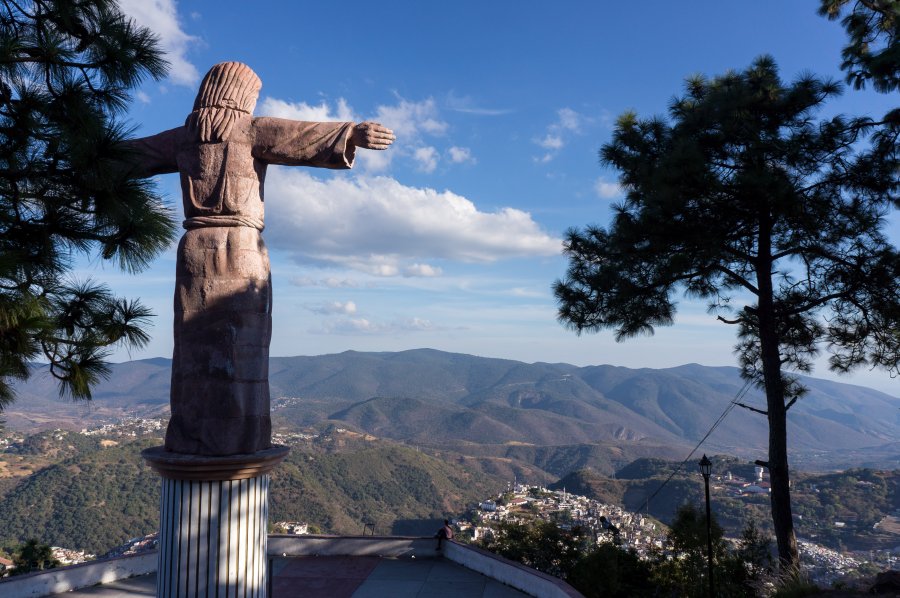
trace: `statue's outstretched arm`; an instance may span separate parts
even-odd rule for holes
[[[308,122],[269,117],[253,118],[254,137],[253,148],[253,157],[271,164],[333,168],[349,168],[353,165],[356,148],[371,149],[387,149],[394,140],[394,135],[389,129],[377,123],[367,122],[356,124],[349,122]]]
[[[184,127],[178,127],[152,136],[128,140],[125,144],[125,150],[128,154],[125,158],[131,165],[137,176],[144,177],[177,172],[178,170],[176,159],[176,144],[178,136]]]

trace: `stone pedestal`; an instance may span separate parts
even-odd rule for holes
[[[287,456],[289,448],[279,446],[249,455],[210,457],[169,452],[162,447],[153,447],[142,452],[143,459],[163,477],[160,506],[159,559],[157,574],[157,598],[216,597],[266,598],[267,594],[267,567],[268,473]]]

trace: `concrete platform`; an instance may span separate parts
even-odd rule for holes
[[[367,536],[298,536],[275,534],[268,537],[269,580],[272,598],[289,598],[297,595],[306,598],[398,598],[413,597],[508,598],[526,596],[541,598],[584,598],[581,594],[563,581],[470,545],[448,540],[440,552],[435,550],[435,539],[426,537]],[[150,552],[95,561],[7,578],[0,580],[0,595],[4,598],[39,598],[49,596],[84,597],[131,597],[156,596],[157,552]]]
[[[274,558],[272,565],[272,598],[394,598],[520,598],[528,595],[443,558],[400,559],[371,556],[308,556],[300,557]],[[156,573],[55,595],[69,597],[103,597],[107,598],[155,596]]]
[[[67,596],[76,597],[85,596],[114,598],[127,597],[156,596],[156,572],[149,574],[125,579],[81,589],[53,595],[55,596]]]

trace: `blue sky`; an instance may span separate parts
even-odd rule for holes
[[[648,337],[615,343],[610,332],[579,337],[558,324],[550,285],[566,271],[559,240],[567,227],[607,222],[610,204],[621,197],[614,172],[600,167],[596,152],[610,136],[615,117],[630,108],[642,116],[662,113],[690,74],[742,69],[761,53],[773,54],[787,80],[807,71],[837,78],[843,32],[839,25],[817,16],[815,1],[672,2],[358,2],[326,3],[218,1],[126,0],[122,10],[159,34],[173,67],[166,81],[146,83],[136,95],[127,118],[141,136],[180,125],[190,110],[201,74],[218,61],[237,60],[252,66],[264,83],[256,113],[309,120],[377,120],[393,128],[399,139],[388,153],[364,152],[352,171],[271,168],[267,179],[266,240],[270,251],[275,292],[273,355],[314,355],[348,350],[391,351],[423,347],[522,360],[658,368],[684,364],[733,365],[734,330],[706,314],[703,306],[682,299],[675,325]],[[82,263],[77,275],[106,281],[120,294],[139,297],[157,313],[151,345],[139,352],[116,352],[114,360],[170,355],[174,246],[138,277],[128,276],[97,260]],[[828,111],[881,116],[896,98],[849,90]],[[897,394],[896,383],[883,372],[862,372],[840,379]],[[181,214],[177,176],[159,177],[159,189]],[[900,239],[900,226],[893,220],[893,239]],[[831,378],[823,364],[814,373]]]

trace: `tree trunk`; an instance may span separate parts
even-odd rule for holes
[[[775,359],[766,356],[765,343],[761,336],[760,342],[763,347],[763,370],[767,400],[769,431],[769,472],[771,487],[771,511],[780,561],[784,567],[796,566],[799,562],[798,547],[793,526],[790,492],[790,480],[787,447],[786,415],[784,389],[781,379],[780,360],[776,351]]]
[[[759,340],[761,361],[767,405],[769,432],[769,444],[768,465],[771,488],[771,512],[781,567],[788,568],[799,565],[799,552],[793,525],[790,495],[790,480],[788,464],[785,393],[781,370],[781,361],[773,300],[774,292],[771,271],[771,260],[762,259],[757,267]],[[769,257],[767,238],[760,236],[760,256]]]

